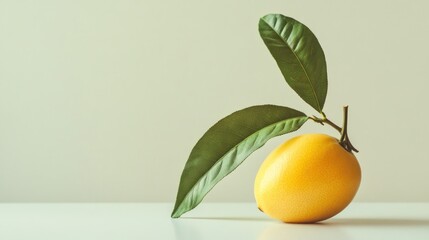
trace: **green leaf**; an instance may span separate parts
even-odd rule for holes
[[[222,179],[230,173],[237,167],[253,152],[264,145],[268,140],[276,136],[297,130],[305,123],[308,118],[305,114],[296,110],[286,107],[271,105],[262,105],[246,108],[235,112],[219,121],[206,132],[193,148],[182,173],[175,206],[171,216],[175,218],[179,217],[184,213],[196,207],[202,200],[207,193]]]
[[[262,38],[278,65],[286,81],[293,90],[306,102],[319,112],[322,112],[327,93],[327,67],[324,53],[315,35],[303,24],[294,19],[278,14],[270,14],[261,18],[259,22],[259,31]]]

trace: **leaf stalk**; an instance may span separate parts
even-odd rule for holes
[[[321,113],[322,117],[320,118],[316,116],[312,116],[308,118],[311,119],[317,123],[319,123],[322,125],[326,124],[329,125],[338,131],[341,135],[339,142],[347,151],[352,152],[359,152],[352,144],[349,138],[347,130],[348,122],[348,105],[347,105],[343,107],[343,125],[344,126],[340,127],[336,124],[327,118],[326,114],[322,112]]]

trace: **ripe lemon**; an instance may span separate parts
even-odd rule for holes
[[[329,218],[340,212],[351,202],[359,187],[361,179],[361,169],[355,156],[343,148],[337,139],[324,134],[305,134],[288,140],[273,151],[262,164],[257,174],[255,181],[254,192],[258,208],[272,218],[291,223],[309,223],[321,221]]]

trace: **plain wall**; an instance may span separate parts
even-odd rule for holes
[[[197,0],[179,1],[132,0],[116,1],[87,0],[71,1],[28,1],[0,0],[0,202],[59,201],[174,201],[181,172],[191,149],[202,134],[219,119],[234,111],[248,106],[269,103],[293,107],[311,115],[316,113],[299,98],[287,85],[259,35],[257,25],[260,17],[268,13],[282,13],[305,23],[317,36],[325,52],[328,65],[329,90],[324,112],[336,122],[341,125],[343,104],[350,105],[349,131],[352,142],[360,151],[357,155],[363,171],[363,179],[356,201],[429,201],[428,112],[429,92],[429,18],[427,1],[394,1],[390,0],[332,1],[278,0],[274,1],[228,0],[206,1]],[[234,172],[215,187],[205,201],[253,201],[253,182],[259,165],[273,148],[292,136],[308,132],[324,132],[338,137],[338,133],[329,127],[309,122],[297,133],[276,138],[252,155]]]

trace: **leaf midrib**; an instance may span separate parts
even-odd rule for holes
[[[262,19],[266,25],[272,29],[277,35],[281,41],[285,43],[285,44],[293,54],[297,60],[303,70],[308,81],[310,85],[319,110],[320,112],[321,110],[321,109],[319,101],[313,85],[307,72],[302,63],[291,47],[289,45],[274,28],[270,26],[271,25],[267,22],[262,17]],[[275,20],[274,26],[277,21],[278,21],[276,17]]]
[[[234,149],[236,148],[243,142],[255,134],[264,129],[283,122],[294,120],[300,118],[306,118],[305,114],[304,116],[294,117],[295,118],[290,118],[280,121],[277,122],[264,127],[254,132],[247,137],[245,138],[233,147],[218,159],[209,170],[198,179],[198,180],[192,187],[185,196],[181,202],[177,207],[175,210],[176,211],[181,208],[182,205],[188,197],[195,187],[207,174],[212,169],[221,162],[224,157]],[[194,207],[188,210],[188,211],[192,210]],[[203,197],[208,193],[209,192],[205,193]],[[177,217],[179,217],[183,214],[182,212],[182,214]]]

